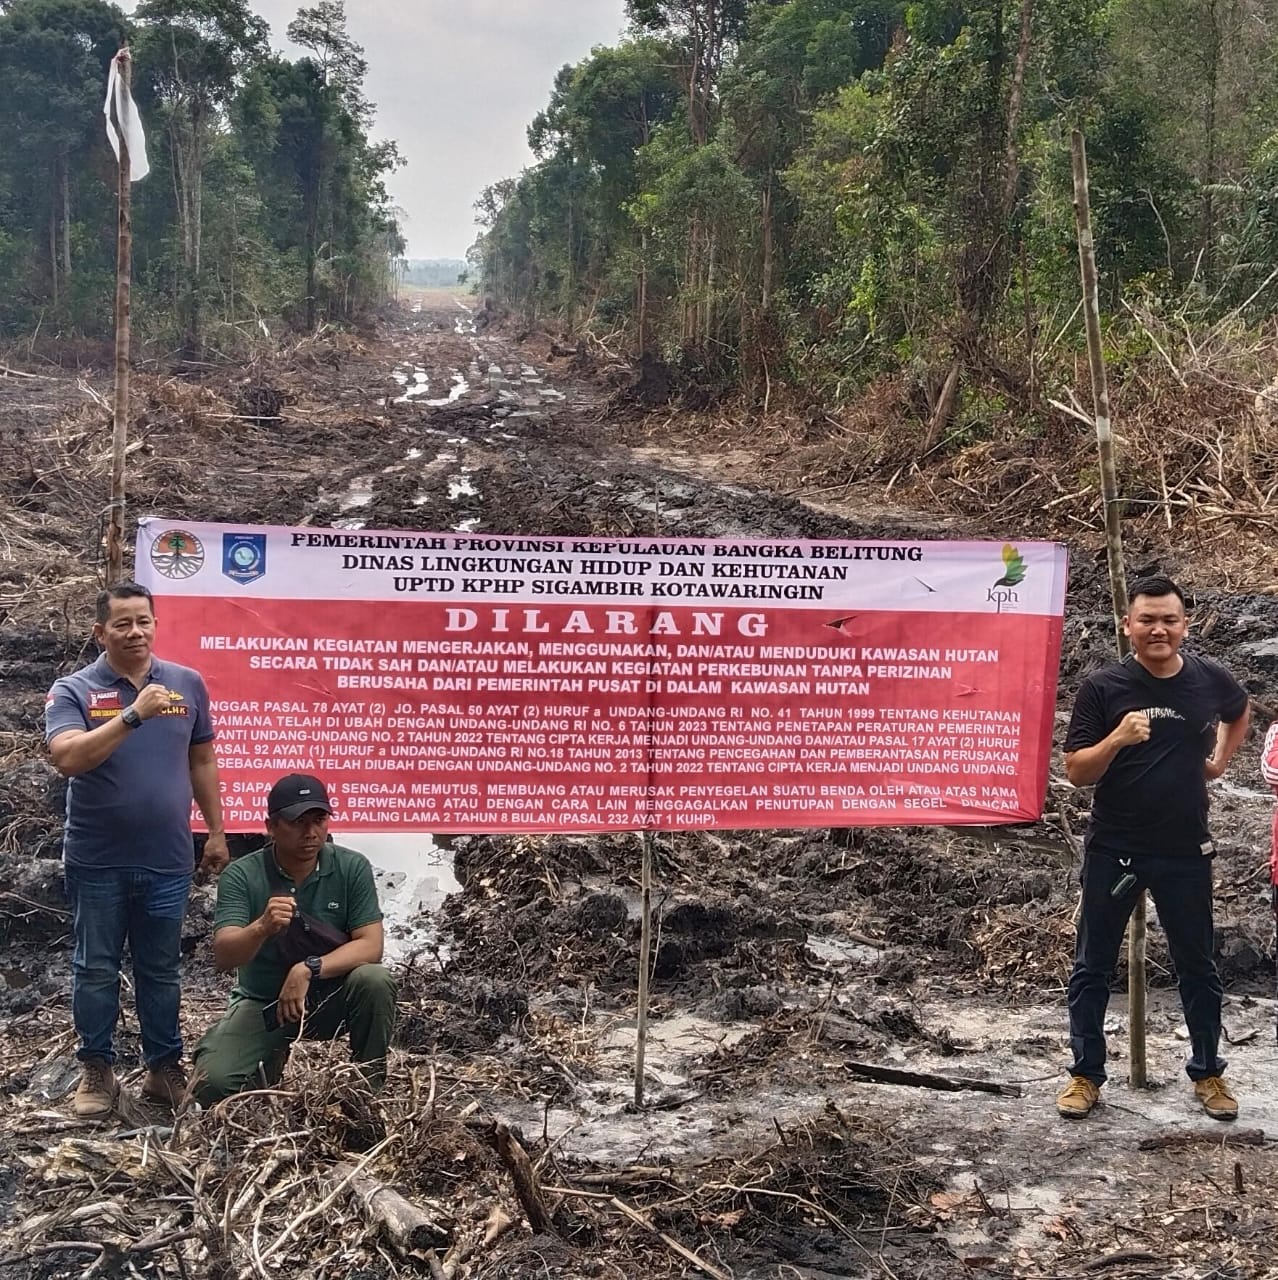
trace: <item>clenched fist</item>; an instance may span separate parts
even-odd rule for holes
[[[1149,717],[1146,711],[1136,710],[1127,713],[1114,731],[1114,736],[1119,746],[1129,746],[1138,744],[1149,740],[1151,731]]]
[[[293,897],[285,895],[277,895],[270,898],[258,922],[261,929],[268,936],[275,936],[287,929],[294,915],[295,905]]]
[[[170,705],[170,692],[167,687],[157,683],[153,683],[145,686],[137,696],[132,705],[140,719],[145,721],[159,714]]]

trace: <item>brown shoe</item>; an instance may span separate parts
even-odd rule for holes
[[[141,1088],[144,1099],[175,1109],[184,1102],[188,1095],[188,1082],[186,1073],[178,1059],[174,1058],[148,1069],[144,1077]]]
[[[1058,1113],[1064,1117],[1074,1119],[1086,1118],[1099,1099],[1099,1087],[1088,1078],[1074,1075],[1067,1086],[1057,1095],[1056,1102]]]
[[[1212,1076],[1195,1082],[1194,1091],[1207,1115],[1217,1120],[1230,1121],[1237,1119],[1239,1108],[1238,1104],[1222,1077]]]
[[[104,1119],[112,1113],[115,1104],[117,1088],[112,1067],[105,1059],[90,1058],[81,1061],[81,1077],[72,1102],[74,1115],[83,1119]]]

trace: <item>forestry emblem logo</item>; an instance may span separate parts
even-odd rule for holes
[[[176,580],[190,579],[203,567],[205,557],[204,547],[199,538],[188,530],[172,529],[158,536],[151,548],[150,559],[153,568],[163,577]]]
[[[1026,577],[1027,567],[1017,548],[1010,543],[1004,545],[1001,552],[1003,572],[987,593],[987,600],[996,604],[997,612],[1013,611],[1019,599],[1019,594],[1015,589]]]

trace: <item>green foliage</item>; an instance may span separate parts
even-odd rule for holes
[[[1106,332],[1120,364],[1140,350],[1124,302],[1207,320],[1240,306],[1252,322],[1278,307],[1278,133],[1278,0],[732,0],[629,0],[633,29],[646,34],[562,70],[528,134],[539,164],[485,194],[476,258],[485,290],[534,315],[629,329],[636,349],[658,345],[688,366],[733,368],[746,386],[783,374],[824,398],[841,398],[884,373],[901,378],[922,412],[933,405],[949,371],[959,370],[965,402],[952,410],[955,432],[980,432],[1011,405],[1031,418],[1042,403],[1044,361],[1069,362],[1082,345],[1068,133],[1081,126],[1088,140],[1091,201]]]
[[[268,55],[266,26],[245,0],[141,0],[132,23],[105,0],[14,0],[0,12],[0,72],[9,90],[0,104],[0,129],[15,145],[0,152],[0,332],[43,324],[45,331],[109,332],[114,291],[116,170],[103,132],[102,103],[110,60],[123,43],[133,45],[135,94],[147,128],[152,177],[134,187],[134,325],[142,334],[180,338],[190,351],[208,339],[221,350],[237,335],[275,326],[281,316],[306,326],[324,317],[343,321],[386,296],[402,246],[381,178],[400,161],[392,145],[369,142],[362,50],[348,38],[342,0],[324,0],[300,12],[289,33],[313,54],[291,63]]]
[[[597,302],[617,284],[616,275],[631,273],[628,290],[633,294],[639,231],[626,206],[635,192],[641,153],[659,126],[680,108],[682,99],[672,70],[675,54],[668,42],[645,36],[612,49],[598,49],[580,65],[564,67],[557,75],[550,102],[529,126],[529,143],[540,162],[519,177],[485,190],[475,208],[485,232],[476,248],[485,291],[498,294],[531,317],[550,310],[571,322],[581,308]]]

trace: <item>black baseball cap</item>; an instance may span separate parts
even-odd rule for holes
[[[269,793],[267,807],[269,817],[293,820],[312,810],[319,810],[331,815],[332,811],[325,787],[319,779],[311,775],[293,773],[283,777],[276,782]]]

